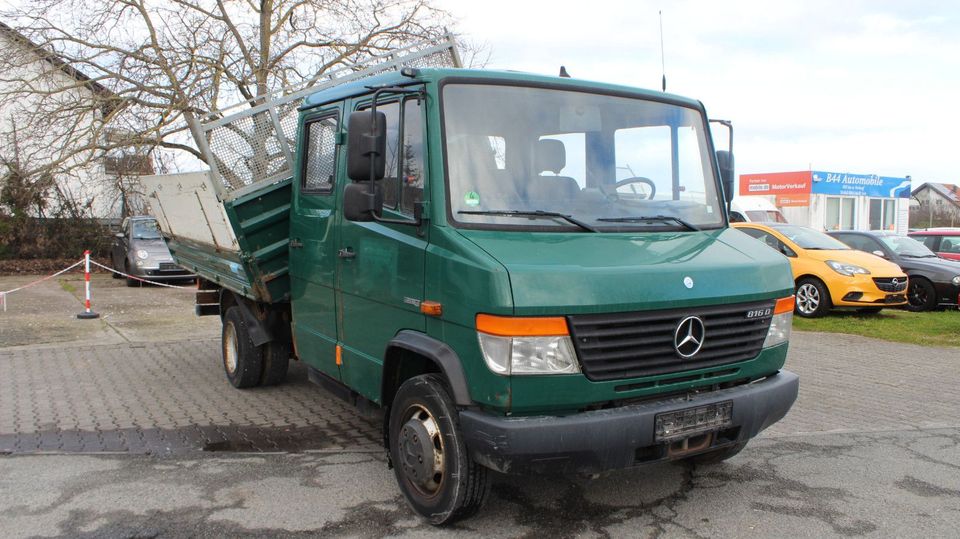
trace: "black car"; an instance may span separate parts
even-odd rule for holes
[[[147,216],[132,216],[123,221],[120,232],[116,234],[111,251],[111,261],[114,268],[127,274],[147,280],[154,281],[185,280],[196,278],[194,274],[182,268],[175,263],[161,234],[155,218]],[[141,281],[131,277],[127,277],[127,286],[140,286]],[[114,274],[117,278],[122,276]]]
[[[955,306],[960,300],[960,263],[942,258],[915,239],[889,232],[836,231],[827,233],[853,248],[878,255],[899,265],[909,277],[908,300],[908,309],[914,311],[932,310],[938,306]]]

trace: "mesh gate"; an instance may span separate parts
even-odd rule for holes
[[[193,127],[200,136],[200,149],[206,156],[221,200],[230,200],[254,189],[256,185],[278,181],[291,176],[294,164],[293,155],[298,118],[298,109],[304,98],[323,89],[405,67],[425,68],[430,67],[461,67],[454,39],[449,35],[440,40],[420,43],[380,56],[376,56],[361,64],[343,68],[324,74],[322,79],[309,81],[304,88],[294,91],[285,90],[266,97],[263,104],[251,107],[245,102],[208,115],[209,120]],[[228,113],[232,109],[239,109],[238,113]]]

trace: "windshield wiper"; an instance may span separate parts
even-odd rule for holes
[[[476,215],[488,215],[507,216],[528,217],[535,218],[539,217],[548,218],[559,218],[575,225],[584,230],[595,233],[598,232],[595,228],[572,216],[560,213],[540,210],[532,210],[528,211],[520,210],[460,210],[457,214]]]
[[[678,217],[662,215],[656,215],[654,216],[619,217],[613,218],[598,218],[597,221],[610,222],[632,222],[655,221],[673,221],[692,231],[699,231],[700,229],[694,225]]]

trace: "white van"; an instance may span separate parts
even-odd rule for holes
[[[760,196],[741,196],[739,197],[734,197],[731,203],[730,222],[769,222],[786,223],[788,222],[779,209],[771,202],[767,198]]]

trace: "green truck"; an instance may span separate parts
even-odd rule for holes
[[[793,312],[793,280],[785,258],[729,226],[725,202],[732,196],[732,154],[714,149],[703,104],[665,93],[560,77],[430,66],[441,55],[456,66],[455,48],[445,43],[403,51],[378,65],[193,125],[212,170],[143,180],[153,214],[158,218],[177,263],[200,275],[196,313],[222,317],[222,360],[228,380],[239,389],[282,382],[291,358],[305,364],[311,379],[359,406],[383,414],[383,440],[400,488],[413,509],[435,525],[472,515],[483,503],[493,470],[504,473],[558,472],[592,474],[667,460],[719,461],[735,455],[757,433],[784,417],[798,395],[798,376],[784,369]]]

